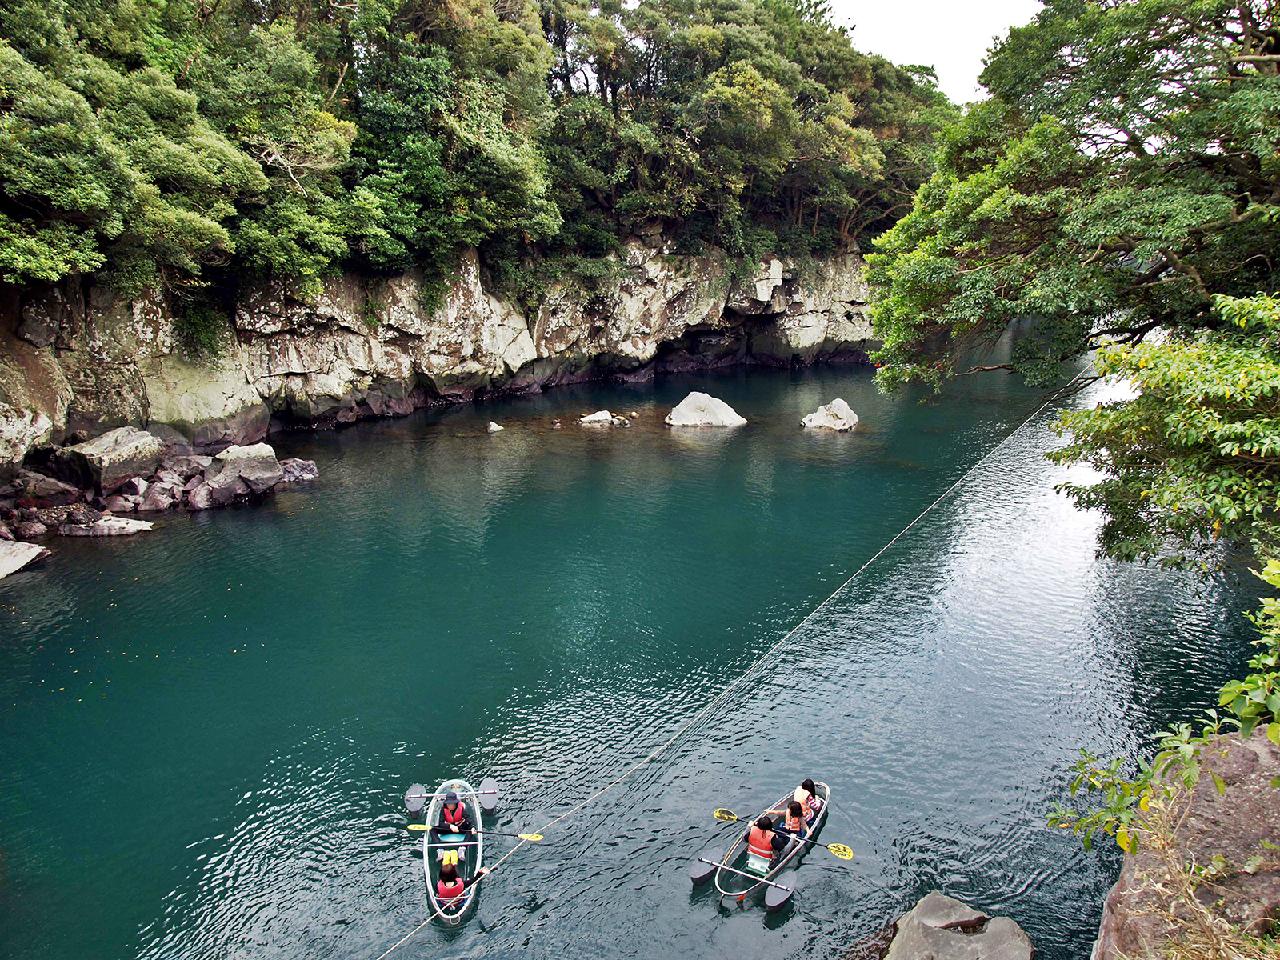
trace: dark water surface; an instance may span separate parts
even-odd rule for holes
[[[0,583],[0,957],[29,959],[375,958],[424,917],[421,863],[399,807],[405,787],[455,774],[498,777],[509,793],[498,829],[531,830],[662,741],[1015,427],[1040,401],[1005,378],[972,379],[941,401],[877,396],[865,369],[661,380],[656,386],[560,389],[539,397],[277,440],[280,452],[315,457],[323,479],[261,507],[170,518],[152,535],[111,542],[56,542],[53,562]],[[775,665],[669,753],[510,861],[482,891],[477,915],[459,930],[422,929],[395,957],[707,957],[743,959],[832,955],[936,887],[1021,922],[1048,960],[1086,957],[1114,865],[1043,826],[1079,747],[1128,752],[1159,726],[1209,704],[1212,690],[1244,663],[1252,584],[1227,576],[1202,586],[1187,576],[1095,560],[1096,523],[1052,491],[1065,474],[1041,457],[1055,443],[1045,410],[972,472],[945,502],[803,628]],[[817,851],[802,862],[797,910],[768,920],[759,908],[725,911],[685,882],[687,860],[726,830],[709,816],[718,805],[749,813],[807,774],[830,781],[836,800],[823,835],[859,851],[851,864]],[[752,421],[739,432],[669,432],[660,418],[691,386],[721,395]],[[797,419],[837,394],[864,417],[854,436],[806,436]],[[640,412],[636,427],[588,432],[573,419],[601,406]]]

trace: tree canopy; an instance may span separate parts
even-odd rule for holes
[[[175,291],[230,284],[245,271],[295,278],[306,288],[341,267],[386,272],[417,263],[443,277],[461,248],[479,247],[489,263],[558,254],[581,257],[603,256],[636,227],[657,222],[692,248],[710,242],[744,255],[764,247],[795,253],[853,243],[888,227],[930,171],[932,136],[954,113],[927,72],[858,53],[821,6],[795,0],[650,0],[637,4],[560,0],[146,0],[0,0],[0,280],[27,285],[90,272],[129,294],[160,283]]]
[[[1060,458],[1093,463],[1107,475],[1100,484],[1068,488],[1083,506],[1104,508],[1103,546],[1120,557],[1204,558],[1219,538],[1248,539],[1273,551],[1273,522],[1280,503],[1280,422],[1277,418],[1277,292],[1280,288],[1280,31],[1271,2],[1232,3],[1219,0],[1049,0],[1031,25],[1015,29],[990,52],[982,78],[993,96],[941,134],[936,171],[917,193],[912,211],[880,238],[871,261],[883,383],[920,379],[936,384],[965,370],[963,347],[1001,333],[1014,320],[1032,321],[1007,367],[1038,383],[1052,383],[1066,362],[1098,347],[1098,372],[1128,380],[1139,395],[1065,418],[1072,441]]]

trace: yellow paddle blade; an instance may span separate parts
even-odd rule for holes
[[[732,811],[725,808],[718,808],[713,811],[713,815],[715,819],[726,822],[737,822],[740,818]]]
[[[522,840],[532,842],[540,842],[544,839],[543,835],[535,833],[521,833],[516,836]]]
[[[843,860],[851,860],[854,856],[854,852],[849,846],[838,843],[832,843],[827,845],[827,849],[836,857]]]
[[[429,829],[428,825],[417,823],[411,823],[407,825],[407,829],[411,831],[424,832]]]

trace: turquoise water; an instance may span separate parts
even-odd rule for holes
[[[1040,398],[1003,378],[972,378],[942,400],[877,395],[865,369],[667,379],[650,386],[581,388],[274,441],[281,453],[316,458],[322,479],[260,507],[167,518],[153,535],[118,541],[58,542],[53,562],[0,583],[0,955],[9,958],[376,958],[425,916],[417,835],[406,832],[399,800],[409,783],[494,775],[508,792],[497,829],[532,830],[660,743],[1018,425]],[[1132,750],[1158,726],[1201,706],[1246,657],[1252,584],[1231,575],[1210,581],[1095,559],[1096,523],[1052,490],[1066,475],[1041,457],[1053,444],[1048,410],[1016,432],[865,574],[809,621],[771,667],[666,754],[507,863],[482,890],[476,915],[459,930],[420,929],[393,957],[780,957],[845,948],[936,887],[1018,920],[1049,959],[1085,956],[1116,864],[1043,827],[1080,745],[1105,753]],[[835,800],[823,837],[856,848],[852,864],[815,851],[800,866],[796,909],[780,917],[718,907],[684,880],[688,859],[729,836],[709,815],[718,805],[749,813],[807,774],[831,782]],[[739,432],[670,432],[660,419],[691,387],[723,396],[752,422]],[[797,419],[837,394],[861,413],[864,428],[852,436],[805,435]],[[631,429],[581,430],[575,417],[601,407],[640,414]],[[491,857],[515,842],[493,837]]]

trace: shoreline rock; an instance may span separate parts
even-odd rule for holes
[[[993,917],[941,892],[933,891],[921,899],[912,909],[884,928],[845,952],[845,960],[1033,960],[1035,951],[1030,939],[1017,923],[1006,917]]]
[[[4,540],[0,540],[0,580],[22,569],[30,564],[49,557],[51,553],[48,549],[36,544]]]
[[[688,394],[665,418],[665,424],[674,427],[713,427],[722,428],[743,426],[748,421],[740,415],[728,404],[722,400],[704,393],[695,391]]]
[[[1235,734],[1220,736],[1203,747],[1200,755],[1201,771],[1195,787],[1175,800],[1173,842],[1177,849],[1177,862],[1221,866],[1205,894],[1212,894],[1212,913],[1256,935],[1274,928],[1280,912],[1280,860],[1272,846],[1280,841],[1280,794],[1271,782],[1280,775],[1280,748],[1267,739],[1264,723],[1245,740]],[[1105,960],[1161,954],[1178,930],[1165,919],[1170,884],[1162,858],[1145,843],[1140,832],[1138,853],[1126,853],[1119,878],[1107,896],[1091,960]],[[1214,777],[1221,779],[1221,793]]]
[[[579,424],[586,427],[630,426],[629,420],[622,416],[616,415],[605,409],[579,417]]]

